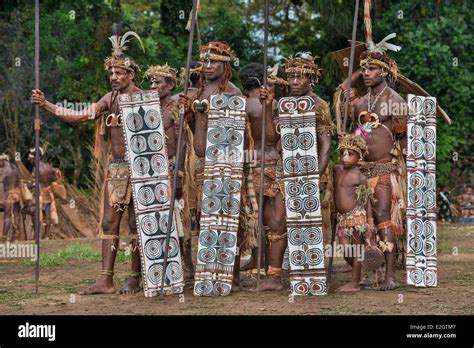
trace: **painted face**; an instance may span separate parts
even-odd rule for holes
[[[386,72],[379,66],[375,64],[369,64],[362,67],[361,66],[361,71],[365,85],[368,87],[373,87],[378,85],[384,81],[386,76]]]
[[[310,92],[311,88],[311,80],[309,76],[305,74],[291,73],[288,77],[288,81],[290,85],[290,95],[293,96],[302,96],[306,95]]]
[[[219,61],[210,60],[208,61],[203,62],[204,66],[203,69],[204,75],[207,80],[213,81],[218,79],[222,77],[224,73],[224,63],[220,61]]]
[[[161,98],[163,98],[169,96],[174,88],[174,84],[170,82],[171,83],[168,83],[166,77],[160,76],[153,76],[150,81],[150,85],[151,89],[158,91],[159,94]]]
[[[129,71],[125,69],[116,67],[113,67],[109,69],[109,79],[111,86],[112,90],[117,91],[121,91],[125,89],[129,86],[133,79],[135,75],[134,72]]]
[[[353,166],[358,162],[360,158],[358,153],[356,151],[348,149],[341,149],[340,152],[340,161],[344,168],[349,168]]]

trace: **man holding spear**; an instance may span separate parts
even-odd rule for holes
[[[100,236],[102,240],[102,268],[99,279],[93,284],[79,293],[83,295],[95,294],[112,293],[116,291],[113,280],[115,259],[119,242],[119,228],[124,209],[128,206],[129,212],[129,226],[132,237],[132,272],[121,292],[125,294],[135,293],[140,290],[139,282],[140,258],[137,246],[135,217],[133,205],[130,205],[131,191],[130,187],[128,163],[125,159],[125,150],[124,137],[122,129],[122,116],[119,110],[118,100],[119,95],[135,93],[142,91],[136,86],[134,80],[139,68],[132,58],[125,55],[124,50],[130,36],[136,37],[141,45],[141,40],[136,33],[130,31],[122,35],[119,28],[115,27],[113,35],[109,38],[113,47],[112,55],[104,60],[104,68],[108,73],[112,91],[103,96],[99,101],[88,108],[81,111],[76,111],[58,106],[46,100],[43,92],[37,88],[32,91],[31,102],[51,113],[61,120],[73,124],[93,120],[97,120],[95,154],[100,154],[100,149],[102,145],[101,136],[106,133],[106,129],[110,130],[111,149],[112,153],[104,189],[104,205],[102,219],[102,230]]]

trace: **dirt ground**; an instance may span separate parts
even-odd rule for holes
[[[272,293],[263,292],[258,295],[244,291],[219,298],[194,298],[191,287],[187,286],[183,295],[160,298],[145,298],[142,292],[132,295],[101,295],[85,296],[75,295],[78,291],[93,282],[102,267],[100,261],[82,260],[72,260],[61,266],[51,266],[41,269],[39,288],[39,294],[35,295],[34,267],[21,259],[10,259],[0,258],[0,314],[16,315],[29,314],[123,314],[127,315],[134,314],[206,315],[219,314],[231,315],[316,314],[320,315],[343,314],[453,314],[470,315],[474,314],[474,224],[438,224],[438,288],[417,288],[406,286],[406,272],[397,273],[401,288],[388,292],[364,289],[357,293],[345,294],[336,293],[332,291],[350,279],[350,273],[333,273],[330,293],[326,296],[288,298],[288,281],[284,290]],[[41,254],[54,253],[62,250],[72,243],[78,243],[89,246],[96,251],[100,251],[100,239],[77,239],[75,240],[51,240],[42,243]],[[115,284],[118,288],[125,280],[130,264],[123,261],[116,264]],[[335,261],[335,268],[341,268],[345,261],[338,257]]]

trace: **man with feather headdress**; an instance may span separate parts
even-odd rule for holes
[[[97,159],[101,151],[102,137],[108,128],[111,145],[111,155],[104,190],[104,203],[100,236],[102,240],[102,269],[99,279],[93,284],[79,293],[85,295],[91,294],[112,293],[116,291],[113,280],[115,259],[119,242],[119,232],[120,224],[124,210],[128,207],[130,233],[132,237],[132,271],[126,283],[120,292],[127,294],[138,292],[140,288],[139,282],[140,272],[140,256],[138,248],[137,229],[133,204],[130,204],[131,198],[131,188],[128,163],[125,159],[126,152],[122,127],[122,118],[119,107],[119,95],[137,93],[142,92],[136,85],[134,80],[140,68],[131,57],[125,56],[126,44],[133,37],[137,38],[143,50],[143,45],[138,35],[133,30],[122,34],[122,23],[113,26],[113,34],[109,39],[112,44],[112,55],[104,60],[104,68],[108,73],[110,85],[112,90],[102,97],[98,102],[83,110],[77,111],[60,107],[46,100],[43,92],[36,89],[32,91],[31,102],[40,106],[65,122],[74,124],[96,119],[97,124],[95,149],[94,153]]]
[[[397,255],[403,255],[402,231],[403,225],[403,212],[405,201],[405,183],[401,176],[405,173],[403,153],[405,155],[406,141],[407,116],[408,108],[403,98],[393,89],[388,84],[397,81],[398,73],[398,67],[395,61],[387,54],[387,50],[399,51],[400,47],[386,42],[397,35],[390,34],[377,44],[373,43],[370,35],[367,44],[367,49],[360,54],[360,69],[351,77],[354,82],[362,76],[364,84],[368,90],[367,94],[360,97],[352,89],[351,93],[350,114],[355,122],[354,134],[364,137],[367,143],[368,153],[360,163],[360,169],[368,177],[368,184],[375,190],[374,219],[380,240],[378,246],[385,255],[385,279],[380,285],[379,290],[392,290],[399,286],[395,276],[397,261]],[[341,96],[346,87],[344,82],[339,88]]]

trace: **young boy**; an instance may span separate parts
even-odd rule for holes
[[[351,250],[361,253],[364,243],[364,238],[370,246],[369,233],[373,238],[373,232],[374,228],[370,201],[373,193],[367,183],[367,179],[362,173],[356,165],[367,153],[367,147],[365,141],[362,137],[355,135],[346,135],[340,138],[338,149],[340,151],[341,165],[335,166],[335,202],[337,213],[337,223],[336,232],[339,239],[339,243],[347,250],[346,246],[352,245]],[[359,284],[361,276],[361,255],[345,255],[343,256],[352,267],[352,278],[350,282],[337,289],[336,291],[351,292],[360,290]]]

